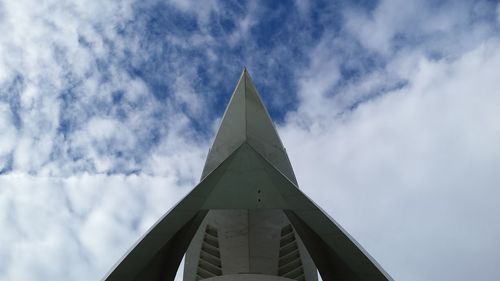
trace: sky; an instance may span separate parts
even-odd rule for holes
[[[195,186],[221,117],[243,68],[247,67],[276,124],[295,171],[301,189],[351,234],[396,281],[462,280],[498,281],[500,256],[500,4],[496,1],[435,1],[393,0],[367,1],[253,1],[133,0],[111,1],[83,0],[0,0],[0,281],[100,280],[149,227]]]

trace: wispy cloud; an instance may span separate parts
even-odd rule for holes
[[[417,280],[422,278],[436,280],[479,278],[483,280],[491,280],[498,261],[490,252],[500,246],[495,240],[500,233],[500,225],[495,223],[498,203],[498,184],[500,177],[496,172],[500,167],[500,150],[497,144],[500,140],[500,127],[498,122],[500,99],[494,77],[500,61],[499,41],[493,41],[465,54],[453,62],[433,61],[423,58],[414,66],[413,77],[406,86],[364,103],[351,112],[338,115],[324,107],[310,106],[299,109],[305,111],[324,109],[321,120],[314,120],[305,128],[300,113],[282,128],[284,139],[301,186],[322,206],[333,206],[327,209],[362,242],[396,279]],[[455,264],[467,264],[475,269],[447,271],[442,268],[451,268]],[[478,256],[478,252],[489,256],[488,260]]]

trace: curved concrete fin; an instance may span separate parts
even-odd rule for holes
[[[357,241],[353,238],[334,220],[329,216],[290,181],[282,172],[277,169],[257,151],[251,152],[242,148],[241,152],[247,154],[246,158],[258,163],[259,170],[262,175],[260,181],[264,182],[266,187],[265,191],[275,195],[264,202],[264,200],[252,208],[282,208],[303,242],[319,270],[323,280],[346,280],[369,281],[389,281],[393,280],[382,268],[362,247]],[[227,208],[230,203],[224,203],[223,207],[219,204],[218,208]],[[225,202],[231,202],[234,198],[226,198]],[[235,160],[231,165],[238,165],[239,161]],[[217,185],[224,183],[223,176]],[[212,196],[217,192],[217,186],[213,190]],[[227,173],[234,170],[228,167]],[[204,205],[210,204],[209,198]],[[252,196],[246,195],[251,201]],[[253,175],[258,179],[257,175]]]
[[[213,170],[238,147],[244,142],[246,142],[262,155],[277,169],[285,175],[292,182],[297,185],[296,179],[288,157],[270,116],[261,98],[256,89],[248,72],[245,67],[242,74],[225,112],[212,147],[208,154],[205,166],[202,175],[202,179]]]
[[[245,78],[243,73],[240,78],[238,83],[227,106],[213,144],[209,151],[201,177],[203,179],[218,166],[238,148],[246,139],[246,128],[245,105]]]
[[[174,280],[175,274],[183,256],[187,249],[195,233],[208,211],[202,208],[213,189],[225,174],[227,169],[238,154],[238,148],[233,155],[227,158],[174,207],[152,226],[144,236],[124,255],[122,259],[103,280],[108,281],[139,281],[143,280],[158,281]]]
[[[245,98],[246,112],[246,135],[248,143],[277,169],[281,172],[291,181],[297,185],[296,179],[291,165],[288,156],[270,116],[247,71],[245,69],[244,74],[246,83],[245,88],[246,100]]]

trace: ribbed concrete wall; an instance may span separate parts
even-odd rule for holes
[[[206,279],[203,281],[293,281],[293,279],[286,278],[282,277],[268,275],[246,274],[241,274],[239,275],[225,275],[223,276]]]
[[[316,281],[317,277],[316,269],[302,242],[292,229],[293,234],[283,231],[291,227],[289,222],[282,210],[248,210],[214,210],[210,211],[200,227],[186,253],[184,277],[184,281],[194,281],[222,275],[243,274],[263,274],[273,276],[285,275],[297,280]],[[220,272],[218,267],[218,257],[210,255],[206,250],[217,254],[216,249],[220,254]],[[213,235],[207,233],[207,227],[216,229],[216,243]],[[208,261],[204,256],[212,259]]]

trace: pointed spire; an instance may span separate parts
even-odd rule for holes
[[[236,88],[233,93],[222,119],[220,126],[211,149],[208,155],[202,175],[202,180],[239,147],[245,143],[250,145],[277,169],[291,181],[296,184],[296,179],[285,150],[277,133],[276,129],[264,104],[254,85],[246,67],[244,67]]]

